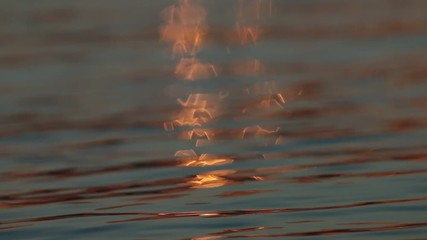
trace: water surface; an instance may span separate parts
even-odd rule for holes
[[[427,2],[421,0],[355,1],[272,1],[272,11],[257,18],[250,15],[238,18],[239,1],[200,1],[200,7],[205,10],[203,43],[195,53],[185,53],[210,67],[190,77],[175,70],[181,56],[172,58],[173,42],[161,38],[162,28],[168,24],[160,13],[170,5],[180,6],[176,1],[95,0],[91,1],[22,1],[3,0],[0,15],[0,239],[245,239],[424,239],[427,235],[427,96],[427,15]],[[260,28],[259,37],[251,35],[236,37],[236,26],[239,22],[242,26]],[[196,108],[196,117],[188,119],[187,114]],[[195,119],[199,126],[181,124]]]

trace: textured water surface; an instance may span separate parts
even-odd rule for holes
[[[427,2],[422,0],[303,1],[299,0],[203,1],[130,0],[56,1],[3,0],[0,15],[0,239],[300,239],[426,239],[427,232]],[[179,9],[191,9],[181,19],[177,14]],[[186,40],[179,39],[184,27]]]

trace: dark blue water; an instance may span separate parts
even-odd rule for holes
[[[262,14],[259,18],[244,11],[242,17],[238,17],[239,4],[251,12],[250,1],[200,1],[198,7],[207,13],[198,29],[203,30],[201,48],[172,58],[173,43],[162,37],[162,28],[169,24],[161,15],[168,6],[181,6],[177,1],[132,0],[116,1],[56,1],[3,0],[0,9],[0,239],[249,239],[425,239],[427,235],[427,14],[427,2],[421,0],[353,1],[309,1],[273,0],[271,10],[266,0],[260,0]],[[195,58],[202,64],[192,68],[191,81],[175,70],[181,58]],[[236,37],[236,26],[239,22],[241,26],[258,27],[258,31]],[[186,20],[193,21],[198,15],[193,12]]]

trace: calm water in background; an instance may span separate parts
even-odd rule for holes
[[[229,38],[235,23],[237,0],[200,1],[207,11],[208,34],[206,42],[198,54],[199,58],[218,67],[218,76],[191,82],[179,80],[173,73],[176,62],[171,59],[170,44],[159,41],[159,29],[164,24],[159,13],[175,1],[139,0],[48,1],[2,0],[0,14],[0,239],[247,239],[281,239],[286,238],[323,239],[426,239],[427,231],[427,2],[422,0],[299,1],[273,1],[273,16],[262,21],[263,34],[256,44],[241,45]],[[227,93],[219,112],[208,125],[218,136],[212,144],[195,148],[195,141],[179,138],[180,129],[165,131],[162,123],[172,120],[181,107],[176,100],[192,93],[220,93]],[[242,114],[242,109],[254,107],[266,94],[244,95],[245,89],[257,90],[266,85],[283,94],[287,101],[282,107]],[[192,148],[199,154],[207,153],[220,155],[232,160],[216,166],[183,166],[183,160],[175,157],[175,151]],[[235,74],[236,63],[257,58],[263,65],[263,71],[257,74]],[[245,127],[258,125],[278,131],[260,136],[239,137]]]

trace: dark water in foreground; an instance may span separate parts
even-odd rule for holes
[[[207,39],[197,55],[200,59],[213,65],[218,72],[205,79],[182,81],[173,74],[176,61],[171,59],[171,44],[159,41],[159,29],[164,23],[158,15],[174,1],[125,0],[56,1],[2,0],[0,17],[0,239],[305,239],[427,239],[427,0],[301,1],[273,1],[272,17],[258,22],[263,31],[256,43],[244,44],[235,41],[230,37],[235,21],[236,1],[201,1],[207,12]],[[183,114],[177,98],[185,101],[190,96],[206,96],[207,106],[198,109],[204,132],[194,132],[190,140],[184,136],[193,128],[175,125],[174,131],[165,131],[164,122],[172,123]]]

